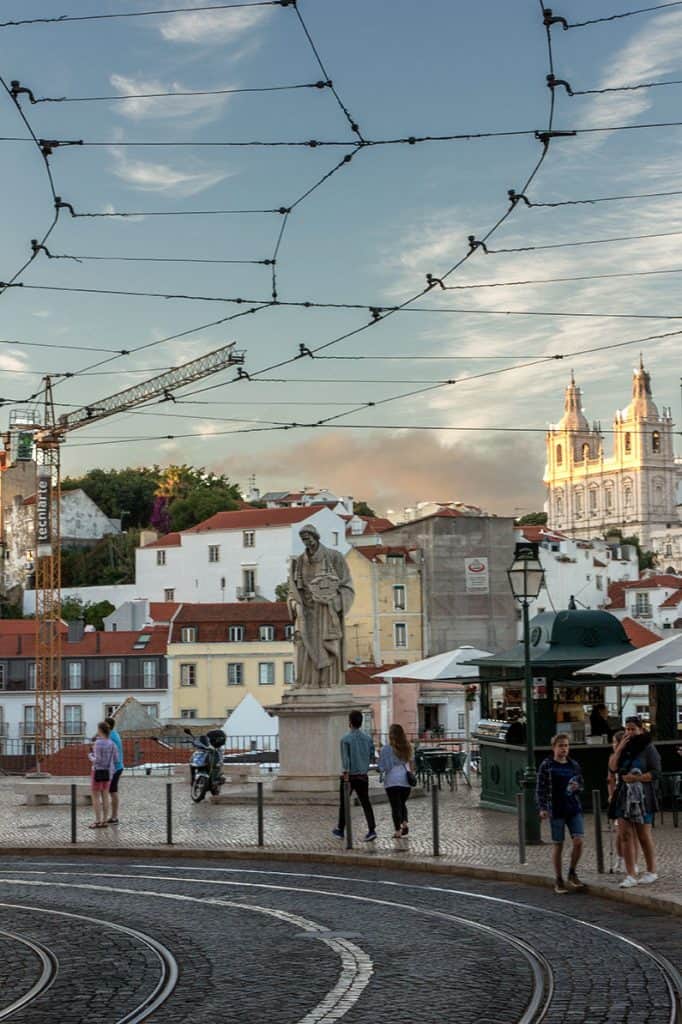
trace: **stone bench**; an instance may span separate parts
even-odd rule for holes
[[[50,803],[50,797],[61,796],[71,797],[71,782],[45,780],[27,781],[17,783],[13,789],[16,793],[25,797],[24,803],[29,806],[45,805]],[[78,804],[88,804],[92,803],[90,783],[82,781],[76,782],[76,798]]]

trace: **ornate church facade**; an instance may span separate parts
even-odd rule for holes
[[[677,491],[682,469],[676,462],[673,449],[673,425],[671,409],[664,407],[660,413],[652,398],[650,374],[646,371],[640,357],[640,365],[633,373],[632,400],[625,410],[616,412],[613,424],[612,454],[607,455],[600,423],[589,424],[582,409],[582,394],[572,375],[565,393],[564,414],[561,420],[549,429],[546,436],[547,460],[544,479],[547,489],[548,526],[574,537],[586,539],[600,535],[612,528],[621,529],[625,535],[637,535],[644,548],[651,546],[651,531],[679,527]]]

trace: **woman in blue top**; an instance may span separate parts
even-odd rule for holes
[[[412,753],[411,746],[401,725],[393,723],[389,730],[389,743],[382,747],[377,765],[383,777],[384,786],[391,806],[394,828],[394,838],[400,838],[407,835],[409,831],[406,803],[410,793],[408,774]]]
[[[626,719],[624,736],[609,759],[609,768],[616,774],[618,782],[609,810],[609,816],[621,822],[623,852],[627,874],[620,887],[627,888],[640,884],[649,884],[657,881],[656,860],[651,830],[654,814],[657,809],[656,780],[661,770],[660,756],[638,717],[633,716]],[[637,878],[635,872],[637,841],[641,847],[646,861],[646,871]]]

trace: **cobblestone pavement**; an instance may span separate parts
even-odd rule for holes
[[[414,1020],[435,1024],[454,1018],[461,1024],[674,1024],[682,1019],[682,950],[674,917],[577,893],[560,900],[538,887],[345,866],[314,864],[287,867],[253,860],[218,866],[217,861],[91,857],[18,858],[0,854],[0,904],[3,928],[0,945],[0,1020],[17,998],[29,1001],[8,1018],[19,1024],[52,1024],[55,1019],[74,1024],[123,1024],[152,1019],[156,1024],[186,1024],[187,1020],[239,1018],[241,1024],[333,1024],[370,1024]],[[52,986],[39,990],[41,964],[31,942],[51,958]]]
[[[551,876],[549,845],[527,848],[527,865],[520,866],[514,815],[480,809],[478,789],[461,787],[453,793],[446,789],[440,794],[441,852],[438,864],[511,871],[521,877]],[[215,805],[209,799],[198,805],[191,803],[188,784],[179,777],[173,783],[173,839],[175,846],[211,850],[257,850],[257,814],[255,804]],[[121,788],[121,825],[95,831],[87,830],[93,814],[87,807],[78,807],[78,844],[92,849],[129,848],[164,845],[166,838],[166,780],[157,778],[125,778]],[[345,854],[345,844],[330,835],[337,818],[334,806],[278,806],[266,803],[264,814],[265,850],[280,853]],[[66,797],[48,806],[26,807],[14,789],[17,780],[0,779],[0,852],[3,847],[53,847],[70,845],[70,817]],[[360,807],[353,807],[355,851],[369,857],[390,858],[398,865],[429,861],[432,855],[431,802],[429,797],[410,801],[410,839],[394,840],[388,804],[376,805],[378,840],[371,844],[362,843],[365,825]],[[656,884],[630,891],[682,905],[682,828],[673,828],[670,814],[666,814],[663,826],[658,822],[654,831],[660,878]],[[585,879],[617,890],[620,876],[608,873],[611,835],[604,820],[603,840],[606,874],[597,875],[593,818],[586,816],[586,840],[581,872]],[[543,825],[543,837],[548,840],[548,826]]]

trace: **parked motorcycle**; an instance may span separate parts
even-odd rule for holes
[[[195,802],[201,802],[209,791],[214,796],[220,794],[220,789],[225,781],[225,777],[222,773],[223,754],[222,750],[226,742],[226,734],[221,730],[213,730],[195,740],[189,729],[184,729],[185,734],[189,736],[195,749],[190,760],[191,784],[191,799]]]

